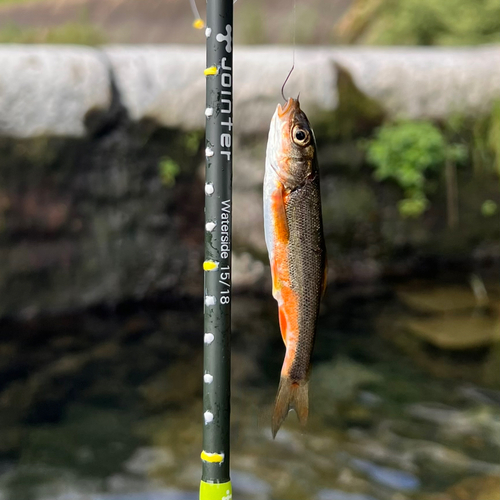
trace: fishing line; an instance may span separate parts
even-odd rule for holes
[[[282,86],[281,90],[281,94],[285,102],[287,102],[287,100],[284,94],[284,89],[295,67],[295,57],[296,35],[296,0],[294,0],[293,9],[293,55],[292,66]]]

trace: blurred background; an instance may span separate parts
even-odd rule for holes
[[[257,500],[500,500],[500,0],[304,0],[271,2],[239,0],[235,5],[234,287],[233,300],[232,467],[235,498]],[[195,500],[201,474],[203,289],[204,197],[204,31],[195,30],[189,0],[1,0],[0,17],[0,500]],[[303,433],[292,414],[273,442],[270,430],[270,417],[284,355],[263,235],[261,192],[268,127],[292,60],[294,38],[296,67],[285,92],[291,95],[301,92],[301,102],[315,129],[319,151],[325,231],[329,258],[328,286],[319,320],[311,383],[310,422]]]

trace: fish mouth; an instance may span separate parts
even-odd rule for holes
[[[289,98],[288,102],[287,102],[283,108],[282,108],[281,104],[278,104],[278,106],[277,110],[279,118],[283,118],[283,116],[289,112],[292,108],[296,106],[297,101],[293,98]]]

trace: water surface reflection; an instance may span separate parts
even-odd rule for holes
[[[311,384],[311,409],[309,425],[304,433],[291,414],[274,442],[271,437],[270,417],[283,355],[274,301],[267,296],[241,295],[234,297],[232,465],[235,498],[289,500],[472,500],[500,498],[500,398],[496,340],[452,352],[408,330],[408,323],[435,316],[411,305],[391,289],[382,287],[369,289],[338,288],[329,292],[320,320]],[[0,340],[1,393],[0,398],[0,500],[195,500],[200,477],[202,345],[201,303],[157,301],[143,304],[128,303],[113,309],[92,309],[84,313],[24,322],[3,321]]]

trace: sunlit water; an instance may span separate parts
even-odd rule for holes
[[[493,360],[489,345],[452,354],[408,337],[400,321],[409,314],[388,289],[330,289],[319,323],[310,390],[310,423],[303,431],[292,412],[273,442],[270,429],[270,417],[284,351],[277,325],[276,303],[268,297],[238,295],[233,298],[232,471],[234,498],[286,500],[437,500],[476,499],[472,496],[436,496],[459,482],[472,480],[495,489],[500,483],[500,393],[494,375],[500,368]],[[126,304],[112,311],[95,309],[79,314],[24,323],[3,322],[0,337],[0,457],[0,500],[185,500],[196,499],[201,470],[200,458],[202,425],[202,346],[203,326],[199,302]]]

